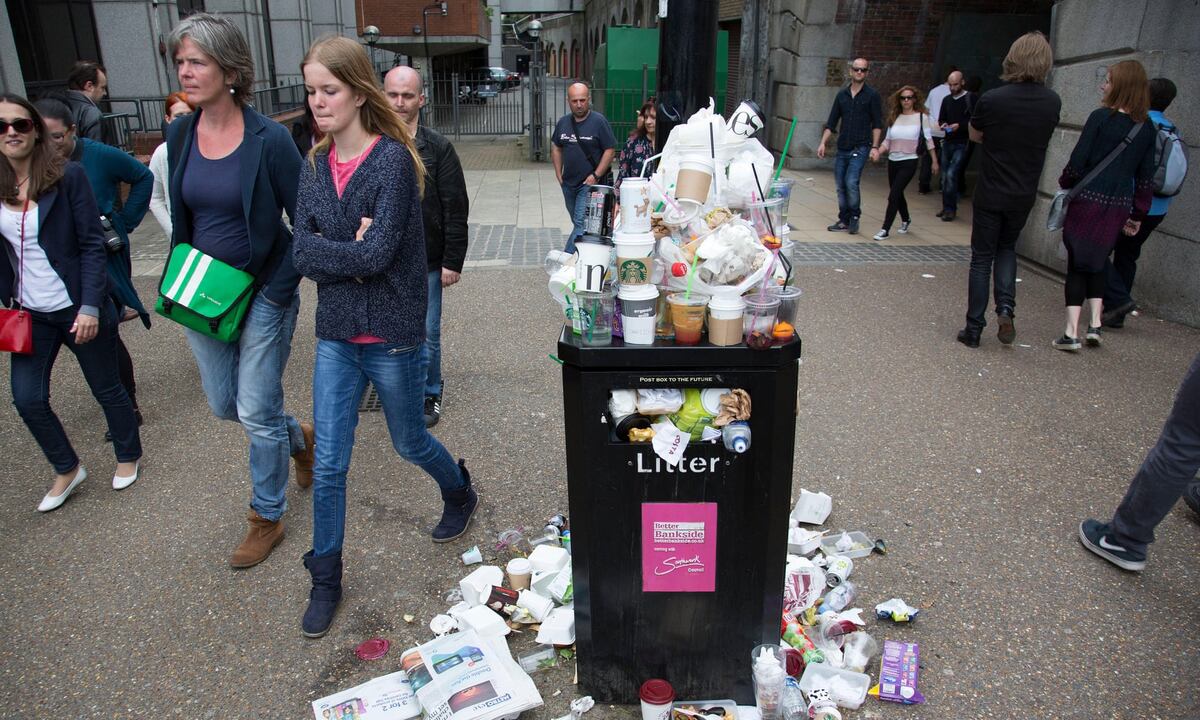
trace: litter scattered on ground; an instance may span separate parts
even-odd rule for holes
[[[899,598],[893,598],[883,603],[877,604],[875,607],[876,617],[880,619],[890,619],[896,622],[910,622],[916,619],[920,609],[912,607]]]
[[[921,277],[927,279],[933,279],[937,276],[930,274],[926,273],[922,273]]]
[[[365,661],[377,660],[383,657],[387,654],[390,647],[390,643],[387,639],[381,638],[373,638],[363,642],[357,646],[355,652],[356,656]]]

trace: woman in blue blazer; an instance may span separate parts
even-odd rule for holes
[[[12,355],[11,384],[15,407],[56,472],[56,479],[38,507],[42,513],[59,507],[88,475],[49,403],[49,380],[56,357],[64,345],[75,354],[91,391],[102,407],[113,439],[117,465],[112,484],[118,491],[137,481],[142,450],[133,407],[119,377],[116,359],[116,311],[108,295],[105,253],[98,209],[84,169],[74,162],[66,163],[50,145],[46,126],[34,107],[22,97],[0,94],[0,134],[5,162],[0,162],[0,228],[5,252],[0,253],[0,298],[9,308],[18,304],[30,312],[32,320],[33,353]]]
[[[284,413],[283,377],[299,307],[298,276],[291,259],[291,234],[281,215],[294,216],[297,185],[301,159],[287,130],[250,108],[254,71],[250,49],[240,30],[226,18],[199,12],[183,20],[171,34],[170,44],[181,86],[197,108],[194,114],[168,125],[167,135],[174,245],[184,243],[256,277],[256,293],[238,340],[230,344],[185,328],[211,410],[219,418],[242,423],[249,440],[249,469],[253,488],[246,537],[230,558],[233,568],[246,568],[262,562],[282,539],[289,454],[295,459],[297,481],[303,488],[311,485],[313,428]]]

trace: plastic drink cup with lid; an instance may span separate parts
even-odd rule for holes
[[[702,335],[706,307],[710,297],[694,293],[689,296],[681,291],[668,296],[676,344],[683,345],[694,345],[699,343]]]

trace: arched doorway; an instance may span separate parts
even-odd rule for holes
[[[577,78],[582,78],[584,74],[581,63],[582,57],[581,49],[577,40],[573,40],[571,50],[571,59],[573,76]]]
[[[634,7],[634,14],[633,20],[635,27],[644,27],[644,20],[645,12],[642,0],[637,0],[637,1]]]
[[[556,50],[552,45],[548,51],[547,75],[553,75],[557,74],[557,55]]]
[[[620,25],[626,26],[629,25],[629,20],[628,7],[622,10]]]
[[[563,77],[570,77],[569,60],[565,43],[560,43],[558,51],[559,53],[559,61],[560,65],[559,70],[559,74]]]

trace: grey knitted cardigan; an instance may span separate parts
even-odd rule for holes
[[[300,174],[292,248],[295,268],[317,283],[316,336],[324,340],[344,340],[360,335],[373,335],[403,347],[424,342],[427,295],[426,256],[418,186],[409,152],[400,142],[383,135],[352,176],[340,199],[336,193],[326,152],[315,156],[315,169],[305,161]],[[373,220],[361,241],[355,241],[356,232],[364,216]]]

